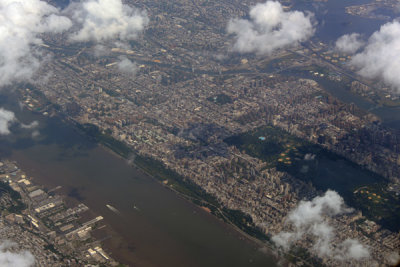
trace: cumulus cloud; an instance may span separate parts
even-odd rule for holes
[[[370,37],[364,49],[358,54],[354,55],[350,63],[353,66],[357,68],[359,74],[368,78],[375,78],[380,79],[387,84],[400,91],[400,74],[399,76],[400,68],[400,22],[396,20],[385,24]]]
[[[354,53],[358,50],[364,45],[364,41],[361,39],[361,35],[357,33],[353,33],[351,34],[347,34],[340,37],[336,42],[336,49],[340,51],[345,53],[349,53],[353,54]]]
[[[137,71],[137,64],[129,60],[128,58],[124,57],[119,57],[120,61],[117,64],[118,70],[126,74],[128,74],[135,75]]]
[[[40,132],[38,130],[34,130],[31,135],[32,138],[35,139],[40,136]]]
[[[7,135],[11,133],[10,128],[11,124],[15,123],[24,129],[33,130],[32,135],[32,137],[36,137],[40,134],[39,133],[36,129],[39,125],[39,121],[34,121],[28,124],[24,124],[20,122],[19,122],[14,113],[14,112],[7,110],[3,108],[0,108],[0,135]]]
[[[146,13],[127,5],[123,4],[121,0],[86,0],[78,3],[74,3],[69,6],[67,12],[72,12],[74,20],[80,25],[80,29],[76,32],[72,33],[70,37],[72,41],[82,42],[91,41],[100,42],[117,39],[125,41],[135,39],[148,23],[148,19]]]
[[[271,1],[267,1],[266,3],[258,4],[250,9],[250,20],[240,19],[234,19],[229,22],[227,28],[227,32],[236,35],[236,40],[233,47],[234,50],[243,53],[269,54],[277,49],[291,46],[308,39],[314,34],[315,30],[313,24],[313,13],[305,13],[298,11],[293,11],[285,12],[279,2]]]
[[[315,154],[308,153],[304,156],[304,160],[309,161],[315,160],[316,156]]]
[[[40,65],[40,53],[36,45],[43,43],[39,36],[44,33],[58,33],[66,30],[70,28],[72,23],[68,18],[59,14],[59,10],[53,6],[41,0],[2,0],[0,3],[0,86],[8,85],[15,81],[25,80],[30,78]]]
[[[34,121],[29,124],[23,124],[22,122],[21,126],[22,128],[27,129],[33,129],[39,126],[39,122],[38,121]]]
[[[20,127],[29,131],[31,131],[31,136],[34,140],[35,139],[40,136],[40,132],[36,129],[39,127],[39,122],[37,121],[32,121],[32,122],[28,124],[20,123]]]
[[[326,256],[341,260],[353,259],[357,260],[369,257],[369,252],[367,248],[354,239],[347,239],[336,247],[333,246],[333,241],[335,237],[335,231],[333,227],[329,225],[326,218],[346,213],[352,212],[352,209],[347,208],[342,197],[334,191],[329,190],[322,196],[317,197],[310,201],[301,201],[297,207],[288,215],[287,222],[293,226],[294,232],[282,232],[272,237],[272,239],[278,247],[288,250],[292,244],[306,235],[313,236],[315,240],[312,249],[320,256]]]
[[[35,258],[34,257],[29,251],[25,251],[15,252],[16,251],[12,248],[15,248],[16,244],[12,242],[8,241],[3,241],[0,245],[0,266],[7,267],[12,267],[16,266],[21,267],[27,267],[34,266],[35,262]]]
[[[335,258],[339,259],[340,260],[349,259],[353,259],[358,260],[369,257],[369,251],[361,244],[356,240],[352,239],[346,239],[337,249],[336,253],[335,254]]]
[[[13,112],[0,108],[0,135],[6,135],[10,134],[10,132],[9,128],[10,124],[16,120],[15,115]]]

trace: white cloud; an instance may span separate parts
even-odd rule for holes
[[[43,1],[37,0],[2,0],[0,3],[0,86],[7,85],[15,81],[25,80],[30,78],[40,65],[40,55],[39,50],[34,46],[43,43],[39,36],[41,33],[59,33],[71,27],[72,23],[68,18],[59,15],[59,10]]]
[[[400,255],[398,253],[394,252],[392,253],[391,253],[387,255],[386,255],[388,262],[391,266],[398,266],[400,263]]]
[[[39,121],[34,121],[29,124],[24,124],[20,122],[19,122],[14,113],[14,112],[7,110],[3,108],[0,108],[0,135],[7,135],[11,133],[9,127],[14,123],[20,126],[21,128],[26,129],[33,130],[32,135],[32,137],[37,137],[39,134],[38,130],[35,129],[39,126]]]
[[[148,19],[146,13],[127,5],[123,4],[121,0],[88,0],[77,3],[73,3],[68,7],[67,12],[72,12],[74,20],[80,24],[80,30],[70,35],[70,40],[80,42],[92,41],[101,42],[109,40],[116,40],[118,39],[123,41],[135,39],[148,23]]]
[[[346,207],[343,199],[334,191],[328,190],[323,196],[319,196],[310,201],[301,201],[297,207],[288,214],[287,222],[293,226],[294,232],[282,232],[272,237],[272,239],[278,247],[288,250],[292,244],[306,235],[313,236],[315,241],[312,248],[320,257],[327,256],[340,260],[353,259],[357,260],[369,257],[369,252],[367,248],[354,239],[348,239],[343,242],[337,247],[333,247],[333,241],[335,237],[335,229],[329,225],[326,218],[350,212],[353,210]]]
[[[137,64],[129,60],[128,58],[124,57],[119,57],[120,61],[117,64],[118,70],[126,74],[136,75],[137,69],[138,69]]]
[[[359,74],[367,78],[375,78],[380,79],[387,84],[400,91],[400,74],[399,76],[400,68],[400,22],[395,20],[395,21],[387,23],[381,26],[380,30],[375,32],[369,39],[364,49],[353,57],[350,63],[353,66],[357,68]]]
[[[31,135],[32,138],[34,139],[40,136],[40,132],[38,130],[34,130]]]
[[[301,201],[298,207],[289,215],[289,219],[296,227],[300,227],[307,224],[314,222],[320,222],[323,220],[323,216],[326,215],[332,216],[348,212],[352,210],[345,207],[343,198],[334,191],[329,190],[322,196],[315,197],[312,201]]]
[[[93,54],[96,58],[97,57],[107,56],[111,54],[111,52],[109,48],[102,44],[98,44],[93,47]]]
[[[364,41],[361,39],[361,35],[357,33],[353,33],[351,34],[347,34],[340,37],[336,42],[336,49],[340,51],[345,53],[349,53],[353,54],[354,53],[358,50],[364,45]]]
[[[39,126],[39,122],[38,121],[34,121],[29,124],[25,124],[21,123],[21,127],[25,129],[33,129]]]
[[[369,257],[369,253],[367,249],[361,244],[356,240],[352,239],[346,239],[337,249],[337,251],[335,257],[340,260],[347,259],[353,259],[358,260]]]
[[[12,122],[16,120],[15,115],[13,112],[0,108],[0,135],[5,135],[10,134],[10,132],[9,127]]]
[[[313,35],[315,30],[312,22],[313,14],[309,13],[305,13],[298,11],[291,11],[285,12],[279,2],[271,1],[265,3],[256,5],[250,9],[250,20],[240,19],[235,19],[230,21],[227,28],[228,33],[232,34],[236,34],[236,40],[233,49],[238,52],[245,53],[269,54],[277,49],[291,46],[308,39]]]
[[[35,262],[35,258],[34,257],[29,251],[24,251],[16,252],[12,249],[17,245],[15,243],[8,241],[3,241],[0,245],[0,266],[5,267],[16,267],[14,266],[23,267],[27,267],[34,266]]]

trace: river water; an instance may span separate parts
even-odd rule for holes
[[[20,167],[33,177],[35,182],[50,188],[61,185],[64,193],[88,205],[93,212],[104,217],[107,224],[108,232],[112,237],[104,241],[105,246],[116,259],[134,266],[256,266],[276,266],[275,260],[252,242],[246,239],[229,226],[180,197],[141,172],[131,167],[122,159],[107,151],[76,132],[72,127],[58,120],[34,114],[25,110],[21,111],[16,103],[4,96],[0,97],[0,106],[16,111],[17,118],[26,124],[36,119],[40,124],[39,128],[40,134],[37,139],[31,139],[29,131],[16,129],[12,136],[0,138],[0,156],[7,157],[17,161]],[[319,25],[317,37],[327,42],[332,42],[344,33],[361,32],[367,36],[379,28],[383,21],[359,19],[343,14],[345,4],[364,3],[370,2],[365,0],[354,1],[332,0],[324,4],[296,4],[295,8],[321,12],[317,17]],[[375,112],[392,119],[392,109],[382,109]],[[114,213],[106,207],[107,203],[119,210],[120,214]],[[388,121],[394,125],[398,125],[399,117]],[[364,102],[356,100],[361,106]],[[342,94],[342,100],[348,97]]]
[[[368,19],[350,15],[345,13],[345,7],[353,5],[358,5],[372,3],[372,0],[330,0],[326,2],[318,2],[302,0],[295,0],[294,9],[313,12],[315,14],[316,28],[315,37],[332,46],[339,37],[345,34],[360,33],[365,41],[384,24],[395,18],[400,16],[400,12],[393,10],[388,15],[393,19]],[[315,79],[327,90],[342,101],[348,103],[354,103],[361,108],[369,111],[375,114],[382,119],[384,125],[399,130],[400,128],[400,108],[378,107],[372,103],[367,101],[361,97],[351,93],[339,84],[320,78],[305,75],[309,78]]]
[[[374,114],[380,118],[383,126],[391,128],[396,130],[400,130],[400,107],[394,107],[378,106],[375,104],[358,95],[353,93],[349,90],[343,84],[338,82],[332,81],[325,77],[323,78],[314,76],[307,71],[301,70],[291,69],[293,70],[287,70],[281,73],[288,76],[296,76],[300,78],[307,78],[312,79],[318,82],[321,87],[337,98],[345,103],[353,103],[360,108],[373,114]]]
[[[380,28],[379,27],[390,20],[376,19],[369,19],[351,15],[345,13],[345,8],[348,6],[372,3],[374,0],[330,0],[326,2],[320,2],[304,0],[296,0],[293,9],[312,12],[315,18],[316,28],[315,36],[319,39],[329,44],[333,44],[339,37],[345,34],[360,33],[366,40],[374,32]],[[392,16],[398,16],[400,13],[393,12]]]
[[[228,225],[194,205],[131,166],[124,160],[92,142],[80,134],[72,127],[56,118],[50,118],[34,114],[26,110],[21,111],[17,104],[6,97],[0,97],[0,105],[15,112],[18,119],[25,123],[35,120],[39,121],[40,137],[32,139],[29,131],[15,128],[12,135],[0,138],[0,149],[1,155],[17,161],[19,166],[34,178],[35,183],[44,185],[50,189],[61,184],[63,193],[83,202],[96,214],[104,216],[109,229],[108,234],[113,236],[104,241],[105,246],[116,259],[134,266],[272,266],[276,266],[271,256],[263,251],[254,243],[248,240]],[[121,214],[114,213],[105,206],[108,204],[116,208]]]

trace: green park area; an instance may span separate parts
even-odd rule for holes
[[[269,126],[264,126],[253,131],[230,137],[224,140],[227,144],[236,146],[239,149],[254,157],[261,159],[266,162],[267,162],[269,167],[276,167],[279,165],[292,165],[295,158],[301,156],[298,147],[304,146],[304,142],[297,138],[277,128]]]
[[[94,141],[99,143],[107,147],[113,151],[117,154],[127,159],[132,152],[132,150],[126,144],[112,137],[110,132],[104,131],[104,132],[99,129],[98,126],[91,124],[87,123],[85,124],[76,124],[77,128],[88,136],[88,137]]]
[[[354,191],[354,201],[358,207],[361,207],[363,214],[372,220],[381,224],[394,231],[398,230],[400,223],[400,198],[393,193],[389,191],[381,185],[375,185],[373,186],[365,186],[358,189]]]
[[[173,190],[197,205],[205,208],[218,217],[225,221],[234,225],[246,233],[262,240],[267,240],[268,238],[265,234],[255,227],[251,217],[248,215],[238,210],[232,210],[227,208],[223,208],[215,197],[207,193],[200,187],[190,180],[183,177],[174,171],[165,167],[160,161],[148,157],[137,155],[134,160],[134,164],[141,169]]]
[[[393,193],[386,190],[388,181],[382,177],[356,164],[341,156],[329,151],[318,145],[300,139],[290,134],[285,131],[272,126],[264,126],[252,131],[229,137],[224,140],[228,145],[232,145],[242,151],[267,163],[267,168],[275,168],[280,171],[286,172],[298,179],[307,183],[311,182],[316,189],[321,191],[325,191],[329,189],[337,191],[345,200],[347,204],[361,210],[368,219],[372,220],[393,231],[400,231],[400,200]],[[361,187],[370,188],[361,190],[354,192]]]
[[[233,102],[230,96],[229,96],[225,94],[220,94],[207,98],[207,100],[217,104],[221,105]]]

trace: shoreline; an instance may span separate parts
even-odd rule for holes
[[[218,222],[222,223],[224,227],[238,234],[239,239],[244,239],[251,243],[266,255],[271,257],[275,263],[284,259],[277,255],[277,251],[273,250],[270,244],[266,243],[260,239],[249,234],[225,215],[222,207],[218,207],[203,199],[205,198],[193,197],[188,194],[183,193],[170,185],[163,184],[163,181],[156,177],[148,171],[134,162],[128,164],[130,168],[133,168],[146,176],[158,184],[172,192],[179,197],[199,209],[204,211],[202,207],[213,207],[211,212],[205,212],[207,216],[211,215],[214,218],[218,218]],[[35,115],[48,119],[48,118],[59,120],[62,124],[66,124],[72,128],[72,130],[83,137],[88,139],[95,144],[98,145],[107,152],[125,161],[129,158],[120,153],[120,150],[115,150],[113,146],[108,143],[101,142],[83,130],[79,123],[67,115],[59,112],[53,105],[48,105],[45,110],[34,110],[27,108],[26,110]],[[192,193],[197,191],[190,190],[190,187],[183,187],[181,183],[180,188],[184,188]],[[130,148],[130,155],[134,154],[141,157]],[[125,144],[113,138],[111,139],[114,142]],[[111,255],[115,255],[114,251],[111,249]],[[65,193],[65,197],[72,198]],[[43,112],[47,112],[49,114],[43,114]],[[198,186],[203,192],[205,192]]]
[[[264,234],[265,239],[263,240],[254,236],[242,229],[224,214],[220,207],[218,207],[204,199],[196,199],[176,189],[168,183],[165,183],[166,180],[158,179],[144,168],[134,162],[126,163],[131,167],[143,173],[146,177],[151,179],[160,185],[175,193],[177,196],[194,205],[225,224],[225,226],[232,227],[233,230],[241,236],[253,243],[264,253],[272,257],[278,264],[278,262],[283,266],[288,265],[290,261],[286,258],[289,256],[304,264],[304,266],[313,266],[309,263],[302,258],[289,252],[290,251],[284,252],[282,256],[277,249],[273,247],[272,243],[268,243],[269,237]],[[111,154],[123,160],[127,161],[128,159],[114,150],[109,146],[98,141],[92,140],[98,145]],[[78,122],[66,117],[66,123],[70,123],[79,133],[90,139],[93,138],[89,136],[77,126]],[[131,153],[135,155],[135,157],[142,157],[132,150]],[[230,211],[235,211],[237,210],[231,210],[223,207],[221,208]],[[257,227],[253,227],[253,230],[258,231]],[[244,214],[239,209],[238,212]],[[211,205],[213,209],[209,209]],[[185,188],[189,190],[191,188]],[[203,189],[199,186],[202,191]]]
[[[144,165],[137,164],[137,158],[144,158],[130,148],[130,152],[126,157],[119,153],[121,151],[118,146],[115,151],[110,143],[104,143],[99,136],[92,136],[85,131],[82,125],[65,115],[56,113],[55,116],[61,118],[62,123],[66,123],[81,136],[90,140],[95,144],[100,146],[103,149],[114,156],[125,161],[129,166],[134,168],[153,180],[155,180],[165,188],[166,187],[180,197],[199,208],[205,207],[210,208],[211,206],[211,214],[220,219],[219,221],[225,222],[226,224],[231,226],[233,230],[243,237],[257,245],[259,248],[267,248],[268,252],[263,249],[263,253],[274,257],[275,262],[281,261],[288,262],[292,262],[293,257],[298,262],[303,262],[303,264],[310,265],[308,255],[306,258],[297,256],[289,253],[282,253],[278,250],[274,249],[271,245],[252,235],[247,232],[248,229],[243,229],[241,224],[236,224],[230,219],[226,217],[222,207],[216,206],[211,203],[200,196],[204,193],[204,189],[200,193],[192,188],[193,183],[185,184],[185,182],[191,179],[180,179],[180,175],[166,168],[160,161],[155,169],[148,165],[142,166]],[[171,172],[178,177],[172,178],[173,185],[177,184],[178,188],[171,186],[169,180],[165,178],[163,174],[157,173],[157,169],[161,167],[162,171]],[[110,136],[107,136],[106,142],[112,138],[113,142],[126,145],[125,143],[117,140]],[[126,162],[132,154],[138,155],[132,163]],[[187,195],[178,189],[184,189],[184,192],[190,192]],[[104,136],[104,132],[100,131],[96,133]],[[168,186],[163,182],[168,180]],[[195,197],[191,196],[194,192]],[[156,171],[156,175],[154,175],[154,171]],[[206,197],[209,194],[205,194]]]
[[[21,233],[28,232],[40,239],[43,243],[42,254],[53,253],[55,256],[54,260],[61,261],[68,259],[72,260],[76,263],[87,264],[99,264],[103,266],[120,266],[120,263],[113,258],[109,252],[103,250],[105,238],[99,239],[96,235],[103,233],[97,232],[106,226],[102,223],[104,217],[93,211],[82,202],[70,196],[64,192],[60,191],[61,187],[49,188],[49,184],[42,183],[30,175],[30,170],[20,166],[20,162],[10,157],[2,157],[1,162],[6,166],[15,166],[13,172],[8,171],[3,174],[0,181],[0,189],[9,194],[17,205],[4,209],[0,212],[8,227],[18,226]],[[64,246],[67,241],[80,243],[72,249]],[[63,225],[64,218],[70,218],[63,227],[69,226],[64,231],[58,224]],[[42,256],[35,251],[35,260],[43,261]],[[43,205],[43,202],[53,204],[51,208],[46,208],[49,204]],[[90,258],[90,251],[95,251]],[[34,196],[30,195],[33,193],[37,194]],[[65,240],[62,242],[57,242],[61,240]],[[100,228],[98,226],[102,224]]]

